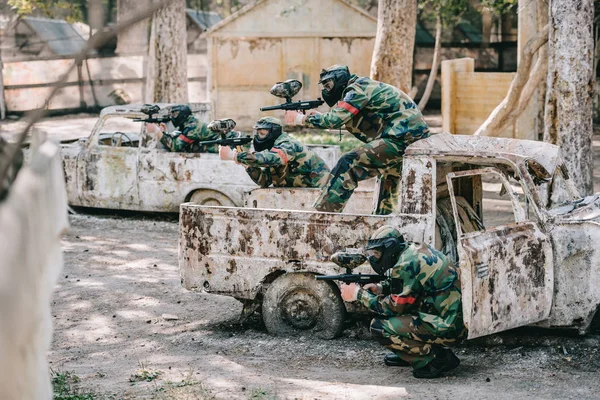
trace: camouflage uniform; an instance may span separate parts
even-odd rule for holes
[[[457,342],[465,335],[465,329],[463,323],[460,285],[457,272],[449,259],[437,250],[425,244],[410,243],[400,256],[396,264],[386,272],[387,279],[382,284],[384,293],[379,296],[360,288],[356,299],[362,304],[381,316],[372,320],[370,330],[379,341],[416,369],[423,367],[435,358],[434,346],[443,346]]]
[[[252,180],[262,187],[267,187],[271,185],[278,187],[320,187],[325,184],[329,175],[329,169],[321,158],[297,140],[282,132],[270,150],[264,150],[256,153],[242,152],[237,155],[236,161],[243,164]],[[248,159],[249,154],[253,154],[256,160]]]
[[[205,123],[199,123],[193,115],[189,115],[183,124],[180,135],[174,138],[167,133],[163,134],[161,141],[166,147],[168,149],[173,152],[185,152],[196,153],[201,152],[218,153],[218,145],[198,145],[197,142],[212,140],[216,140],[220,138],[218,133],[210,131]]]
[[[420,111],[412,99],[402,91],[390,85],[367,78],[351,75],[349,82],[342,94],[342,98],[332,110],[325,114],[315,114],[306,118],[306,126],[321,128],[338,128],[345,124],[346,129],[365,144],[342,156],[332,171],[331,178],[314,204],[316,210],[332,212],[341,212],[360,180],[378,176],[380,181],[379,201],[375,214],[390,214],[395,207],[402,166],[402,157],[407,146],[415,141],[429,136],[429,129]]]

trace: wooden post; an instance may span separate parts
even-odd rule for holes
[[[456,103],[455,94],[455,72],[474,72],[474,59],[470,58],[461,58],[463,59],[448,60],[442,61],[441,66],[442,109],[442,128],[444,132],[455,133],[455,107]]]

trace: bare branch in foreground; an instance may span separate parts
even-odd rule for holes
[[[44,103],[47,105],[57,92],[65,86],[65,83],[69,75],[77,65],[87,58],[90,52],[102,46],[119,33],[131,25],[149,17],[155,12],[166,5],[173,0],[162,0],[142,11],[119,22],[112,27],[101,30],[92,35],[86,43],[86,46],[75,56],[73,64],[70,67],[59,79]],[[26,127],[17,137],[16,145],[11,153],[0,162],[0,181],[2,181],[7,173],[14,157],[16,156],[32,126],[42,118],[47,111],[42,107],[29,113],[29,121]]]

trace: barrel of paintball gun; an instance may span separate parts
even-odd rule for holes
[[[357,283],[361,285],[371,283],[378,283],[385,279],[385,276],[377,274],[339,274],[341,275],[322,276],[320,275],[316,276],[316,280],[335,280],[340,281],[346,283]]]

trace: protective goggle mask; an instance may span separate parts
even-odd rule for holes
[[[320,82],[319,85],[320,89],[328,92],[332,90],[334,87],[334,83],[333,79],[329,78],[331,79],[326,79]]]

